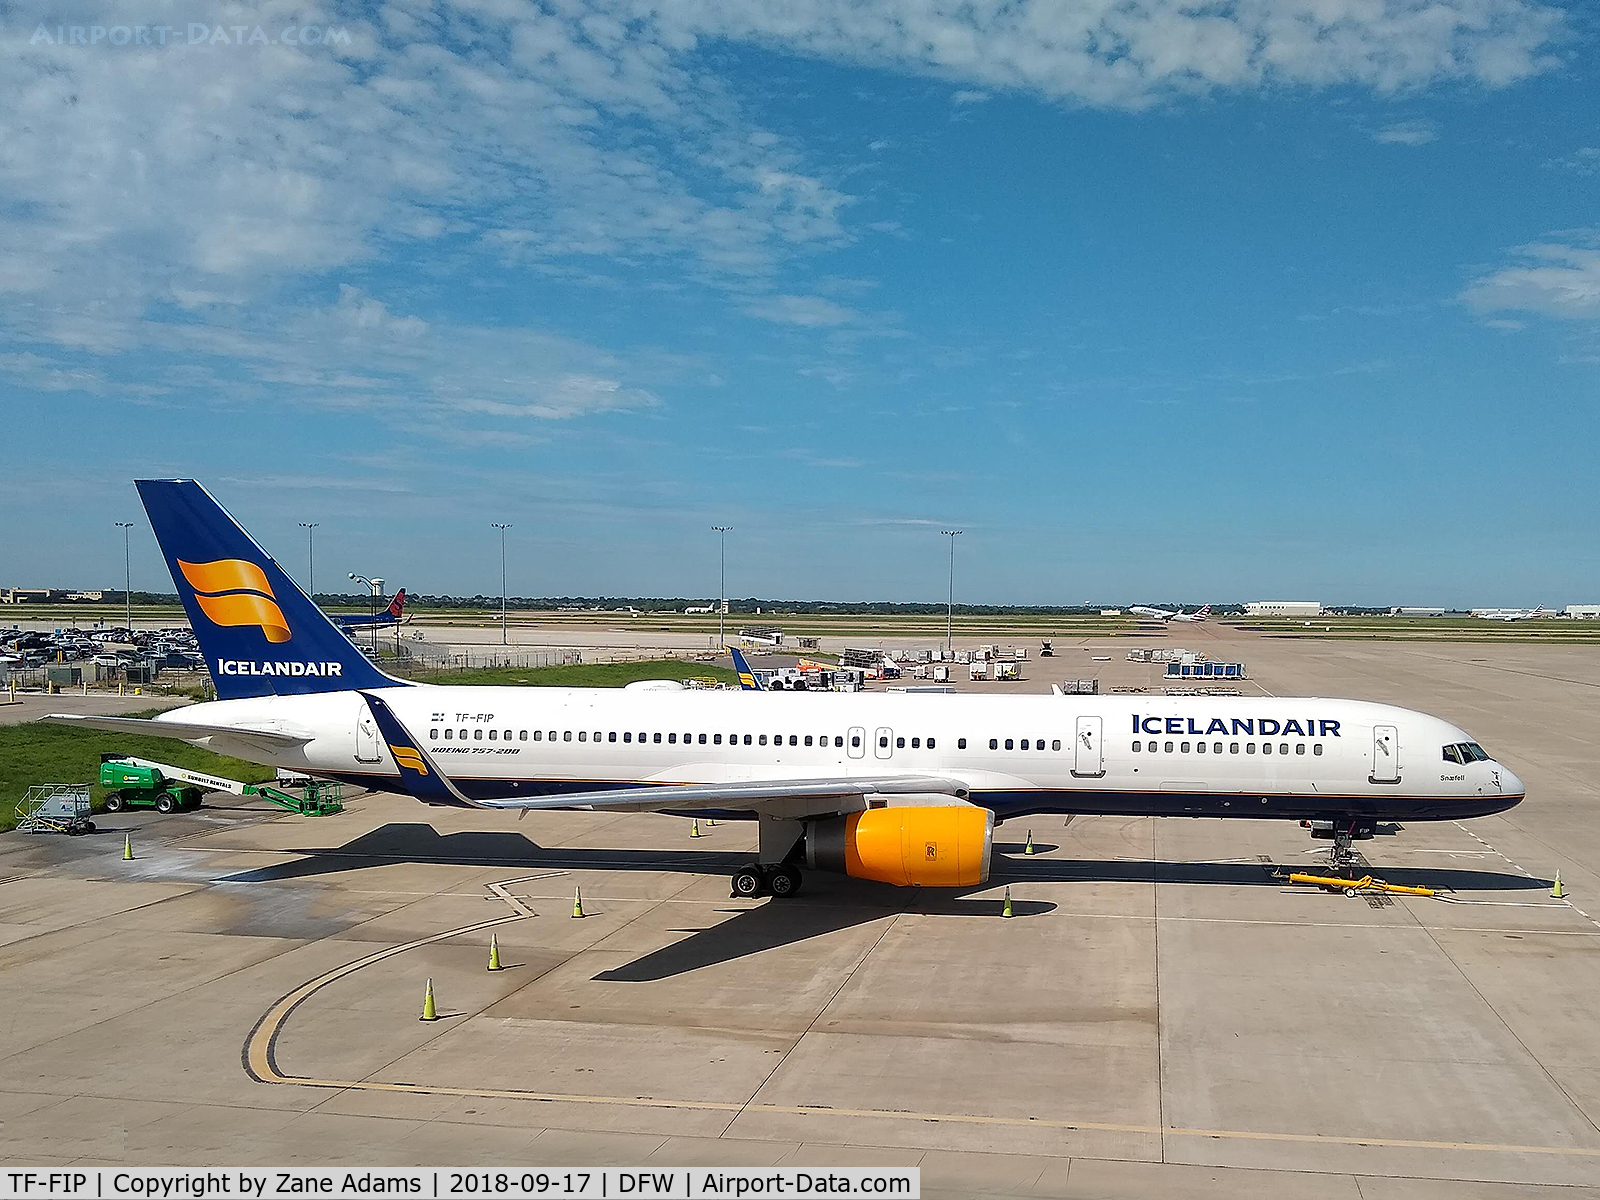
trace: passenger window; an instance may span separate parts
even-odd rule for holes
[[[468,740],[468,730],[464,729],[459,730],[458,736],[458,740]]]
[[[1187,741],[1181,742],[1180,751],[1186,753],[1190,752],[1191,744]]]
[[[902,749],[906,748],[906,740],[903,736],[896,738],[896,747]]]
[[[439,730],[437,726],[430,728],[430,740],[439,740]]]
[[[1142,743],[1136,740],[1132,745],[1132,752],[1139,753],[1142,749]]]
[[[813,735],[805,735],[804,740],[804,745],[810,748],[813,744]]]
[[[713,745],[721,745],[723,741],[723,735],[719,733],[713,735]]]
[[[618,740],[616,731],[608,732],[607,741],[610,743],[614,743]]]
[[[797,735],[789,735],[788,745],[793,746],[799,745]],[[807,740],[809,744],[809,738]]]
[[[483,740],[483,730],[481,727],[473,730],[474,740]]]
[[[1282,755],[1287,755],[1290,751],[1289,743],[1280,743],[1279,748],[1279,753]]]
[[[1060,739],[1053,739],[1051,743],[1051,751],[1061,751],[1061,743]]]
[[[1008,738],[1005,741],[1004,746],[1006,750],[1012,750],[1014,747],[1014,739]]]
[[[1207,752],[1207,743],[1200,741],[1196,743],[1195,748],[1196,752],[1203,754]]]
[[[492,729],[489,732],[489,740],[498,740],[497,736],[499,731]]]
[[[707,743],[707,735],[703,734],[698,734],[698,744],[703,745]]]
[[[964,736],[958,739],[958,747],[956,748],[963,750],[967,748],[967,740]]]
[[[935,738],[929,737],[926,743],[926,748],[930,749],[930,750],[935,748]]]
[[[1245,750],[1247,754],[1254,754],[1256,751],[1256,744],[1252,742],[1245,744]]]
[[[1272,743],[1263,743],[1261,749],[1261,753],[1270,755],[1272,752]]]
[[[532,740],[539,741],[543,740],[543,731],[539,730],[534,730],[532,733]]]
[[[752,745],[752,735],[746,733],[743,737],[743,744],[747,746]],[[764,744],[764,737],[763,742]]]
[[[1314,756],[1321,756],[1324,750],[1321,743],[1313,745],[1313,752]]]
[[[759,745],[765,746],[767,743],[767,734],[761,734],[758,739]]]
[[[587,739],[587,731],[578,731],[578,740],[581,742],[585,742]]]
[[[1295,747],[1295,754],[1302,757],[1306,752],[1304,743],[1297,743]]]
[[[1148,742],[1147,748],[1148,752],[1153,753],[1157,752],[1158,748],[1157,742],[1153,741]]]
[[[565,742],[572,742],[572,731],[563,731],[562,740]]]
[[[913,737],[911,740],[911,748],[915,749],[920,747],[920,737]]]
[[[633,738],[632,731],[625,731],[623,735],[623,741],[626,743],[631,743]]]
[[[1460,764],[1461,760],[1458,748],[1454,745],[1447,745],[1443,747],[1443,760],[1449,762],[1456,764]]]
[[[1174,743],[1168,740],[1165,744],[1164,749],[1166,753],[1170,753],[1174,751]]]
[[[659,732],[655,732],[652,736],[653,744],[660,744],[662,741],[662,734]]]
[[[851,735],[851,748],[859,748],[861,745],[861,739],[859,735]]]
[[[674,732],[669,732],[667,736],[668,744],[676,744],[677,740],[677,734]]]
[[[1236,742],[1232,742],[1228,751],[1232,754],[1238,754],[1240,751],[1240,744]]]
[[[878,744],[880,748],[888,748],[888,740],[887,736],[880,736],[878,740]]]
[[[529,731],[525,730],[520,730],[518,740],[525,742],[529,740]]]
[[[1213,752],[1216,754],[1223,754],[1223,744],[1219,741],[1214,743],[1213,744]]]

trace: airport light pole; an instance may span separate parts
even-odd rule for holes
[[[955,539],[962,534],[964,530],[941,530],[941,534],[950,538],[949,566],[949,597],[947,607],[947,654],[953,650],[953,568]]]
[[[300,522],[299,526],[307,530],[308,548],[308,590],[311,600],[315,604],[313,531],[321,523],[312,523]]]
[[[375,655],[377,648],[376,611],[376,600],[381,584],[381,580],[366,577],[358,573],[350,573],[348,578],[353,581],[361,581],[366,585],[369,591],[369,616],[373,618],[371,626],[373,651]]]
[[[492,523],[492,526],[500,531],[502,577],[501,602],[502,645],[508,644],[506,607],[506,530],[513,526],[508,523]]]
[[[121,522],[115,522],[116,526],[123,528],[125,537],[125,618],[131,642],[132,638],[131,609],[131,564],[130,533],[133,523]]]
[[[720,575],[718,611],[719,617],[719,647],[726,649],[725,628],[725,618],[727,606],[726,597],[725,550],[725,535],[732,527],[718,525],[711,527],[713,531],[719,532],[720,540]]]

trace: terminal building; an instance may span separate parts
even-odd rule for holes
[[[1267,616],[1314,617],[1322,615],[1323,607],[1320,602],[1306,601],[1254,601],[1245,603],[1245,615],[1254,617]]]
[[[1567,617],[1575,619],[1600,619],[1600,604],[1569,604],[1564,608],[1564,613]]]

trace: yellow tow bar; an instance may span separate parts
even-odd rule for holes
[[[1364,890],[1429,897],[1437,895],[1434,889],[1398,885],[1375,879],[1370,875],[1357,879],[1318,876],[1300,873],[1291,873],[1288,877],[1291,883],[1306,884],[1340,890],[1351,895]]]

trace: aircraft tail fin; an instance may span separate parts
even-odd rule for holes
[[[389,604],[387,611],[389,617],[396,622],[400,621],[403,617],[407,594],[405,588],[400,588]]]
[[[1209,619],[1211,612],[1211,605],[1207,602],[1195,615],[1195,620],[1202,621]]]
[[[736,647],[729,648],[742,690],[765,690],[753,671],[743,653]]]
[[[137,489],[221,699],[302,694],[404,685],[375,667],[208,492],[195,480],[136,480]]]

